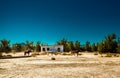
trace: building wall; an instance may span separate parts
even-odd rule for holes
[[[45,51],[46,52],[63,52],[63,45],[57,45],[55,46],[41,46],[41,52]]]

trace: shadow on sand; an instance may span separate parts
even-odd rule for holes
[[[17,56],[11,57],[13,56],[9,57],[3,56],[4,57],[0,57],[0,59],[10,59],[21,58],[27,58],[32,56]]]

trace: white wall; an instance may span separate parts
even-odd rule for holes
[[[50,51],[54,52],[58,52],[58,48],[60,48],[60,52],[63,52],[63,45],[58,45],[54,46],[41,46],[41,52],[43,52],[43,47],[45,50],[45,52],[49,52]],[[49,51],[46,49],[49,48]]]

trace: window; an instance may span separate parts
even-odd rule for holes
[[[45,48],[43,48],[43,51],[45,51]]]
[[[51,48],[47,48],[47,51],[51,50],[49,49]]]
[[[60,52],[60,48],[58,48],[57,51]]]

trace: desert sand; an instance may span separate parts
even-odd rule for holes
[[[120,57],[102,57],[99,55],[95,55],[92,53],[82,53],[82,55],[78,56],[79,57],[72,55],[55,55],[51,56],[43,55],[39,55],[35,57],[30,57],[14,58],[4,59],[0,59],[0,78],[120,78]],[[13,54],[13,56],[23,56],[23,53],[16,53],[18,54]],[[57,59],[55,60],[51,60],[51,57],[55,57]]]

